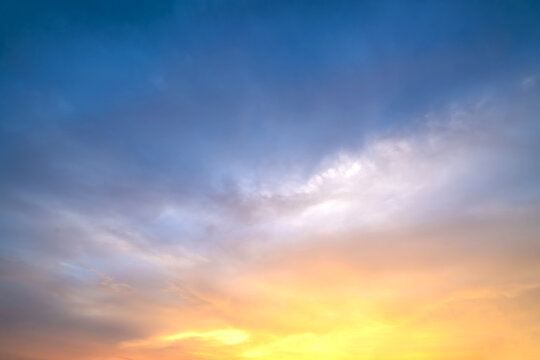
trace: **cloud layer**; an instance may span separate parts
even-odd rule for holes
[[[113,4],[97,1],[94,6],[56,2],[47,6],[7,4],[2,29],[1,63],[8,71],[0,77],[2,100],[0,130],[0,358],[20,360],[287,359],[536,359],[540,353],[540,242],[540,167],[536,157],[540,152],[539,7],[533,2],[491,4],[460,2],[434,4],[383,2],[348,3],[222,2]]]

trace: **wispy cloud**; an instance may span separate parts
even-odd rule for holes
[[[539,8],[531,2],[483,2],[409,3],[390,1],[362,2],[143,2],[139,4],[11,4],[0,14],[0,63],[7,71],[0,79],[0,252],[0,358],[23,360],[275,359],[442,359],[538,359],[540,275],[539,256],[540,176]]]

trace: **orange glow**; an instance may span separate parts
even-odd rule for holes
[[[123,345],[121,349],[122,355],[132,359],[175,359],[180,352],[195,359],[315,360],[426,359],[534,359],[540,350],[538,340],[528,335],[540,330],[539,324],[527,316],[540,313],[530,299],[539,289],[539,283],[494,282],[492,269],[470,265],[458,267],[435,267],[430,271],[419,271],[414,265],[408,270],[402,269],[403,263],[379,269],[368,269],[353,262],[346,253],[328,254],[318,248],[304,251],[315,251],[321,257],[298,259],[283,257],[270,260],[239,273],[228,281],[223,293],[195,292],[206,301],[200,305],[177,310],[173,323],[183,323],[184,330]],[[467,283],[467,278],[473,273],[478,277],[485,277],[483,286]],[[199,329],[201,323],[214,324],[214,328]],[[383,263],[382,254],[377,261]],[[233,327],[218,326],[225,323]]]

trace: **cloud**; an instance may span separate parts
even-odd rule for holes
[[[538,224],[540,188],[537,59],[538,9],[530,4],[398,4],[393,1],[352,3],[235,3],[210,2],[98,5],[41,4],[13,5],[4,13],[1,64],[9,70],[0,80],[2,99],[0,133],[0,275],[1,357],[13,359],[229,359],[406,358],[505,358],[536,359],[538,351]]]
[[[244,331],[236,329],[217,329],[219,330],[201,331],[192,331],[182,332],[161,336],[146,340],[131,342],[127,342],[120,345],[123,347],[138,347],[142,346],[157,347],[165,346],[169,343],[193,338],[210,341],[215,341],[227,345],[234,345],[245,341],[250,335]]]

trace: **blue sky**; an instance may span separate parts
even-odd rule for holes
[[[537,4],[530,2],[436,2],[337,2],[331,6],[325,2],[193,2],[142,2],[136,7],[127,2],[97,2],[89,3],[53,2],[49,4],[8,2],[4,17],[2,64],[7,70],[1,78],[5,135],[10,159],[16,159],[12,165],[26,181],[37,180],[48,192],[56,185],[37,178],[36,170],[45,178],[58,173],[48,168],[56,158],[64,164],[86,158],[86,172],[96,165],[127,178],[136,170],[176,177],[176,181],[216,187],[238,167],[295,166],[314,166],[328,153],[361,146],[370,133],[396,130],[421,118],[424,114],[480,94],[504,89],[513,81],[533,74],[540,55],[536,45],[540,32]],[[30,161],[20,161],[25,156],[32,157],[32,150],[41,153]],[[77,176],[77,171],[65,170],[68,176]]]

